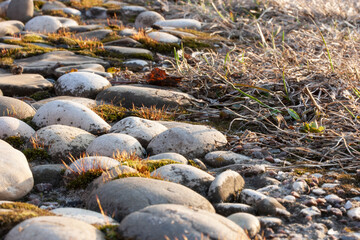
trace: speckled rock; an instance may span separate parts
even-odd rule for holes
[[[227,170],[219,174],[211,184],[209,188],[208,195],[208,197],[210,201],[215,203],[232,201],[237,200],[239,192],[243,189],[245,183],[243,177],[242,179],[241,175],[236,172],[231,170]]]
[[[184,164],[188,164],[188,160],[183,156],[180,154],[172,152],[165,152],[167,153],[162,153],[151,156],[147,159],[151,160],[155,160],[168,159],[179,162]]]
[[[229,165],[234,164],[240,164],[246,161],[248,161],[252,158],[247,157],[247,156],[235,153],[231,151],[214,151],[206,154],[204,159],[204,163],[212,167],[220,167]]]
[[[222,239],[245,240],[249,239],[241,227],[240,227],[231,221],[217,214],[184,206],[172,204],[158,204],[160,205],[149,206],[139,211],[137,211],[127,216],[121,223],[117,230],[124,239],[143,239],[154,240],[163,239],[165,235],[169,239],[178,239],[178,237],[182,236],[186,239],[204,239],[204,235],[208,239]]]
[[[35,133],[34,129],[24,122],[18,119],[12,117],[4,116],[0,118],[0,138],[3,139],[13,136],[20,137],[27,139],[28,139]]]
[[[254,215],[247,213],[236,213],[226,217],[229,219],[234,222],[249,233],[250,237],[254,237],[260,230],[261,226],[260,221]]]
[[[165,180],[172,182],[178,183],[187,187],[204,196],[206,196],[208,190],[211,183],[215,178],[211,175],[195,167],[189,165],[177,164],[170,164],[161,167],[152,172],[150,176],[159,176]]]
[[[16,200],[21,198],[27,194],[33,188],[34,182],[33,176],[29,166],[26,158],[24,154],[18,150],[17,150],[4,141],[0,139],[0,196],[0,200]]]
[[[9,96],[28,96],[38,91],[48,90],[53,88],[53,84],[40,75],[38,74],[32,74],[10,75],[10,74],[5,76],[0,76],[0,87],[3,91],[4,95]]]
[[[129,154],[133,153],[140,157],[144,157],[146,153],[145,149],[141,145],[135,138],[129,135],[124,134],[120,133],[109,133],[96,138],[88,147],[86,150],[86,153],[92,155],[98,155],[112,157],[123,152],[127,152]]]
[[[93,73],[83,72],[71,72],[60,77],[57,81],[55,85],[55,91],[57,95],[65,95],[81,97],[90,98],[95,98],[98,93],[107,88],[112,87],[109,81],[103,77]]]
[[[72,176],[73,174],[77,174],[89,171],[90,170],[97,170],[95,169],[102,170],[107,170],[119,165],[120,165],[120,162],[112,158],[107,157],[103,156],[92,156],[88,157],[85,157],[78,159],[70,164],[66,171],[65,172],[65,176]]]
[[[44,15],[45,16],[38,16],[33,18],[25,24],[25,30],[27,31],[38,32],[46,34],[49,33],[55,33],[58,29],[62,27],[62,25],[61,23],[56,17]]]
[[[70,126],[62,125],[52,125],[39,129],[33,136],[36,142],[42,143],[47,149],[48,153],[56,163],[61,163],[61,160],[65,161],[69,161],[70,154],[76,158],[86,151],[86,149],[89,145],[96,137],[92,134],[82,129]]]
[[[247,189],[243,189],[240,194],[240,198],[242,203],[248,204],[253,206],[254,205],[259,201],[263,199],[267,198],[267,196],[261,193],[256,191],[257,190]]]
[[[104,234],[93,226],[89,224],[82,221],[76,220],[71,218],[56,216],[43,216],[29,219],[22,222],[17,225],[6,235],[5,240],[35,240],[33,239],[42,240],[63,240],[67,239],[88,240],[104,240]]]
[[[78,97],[66,96],[56,96],[58,97],[54,97],[41,100],[34,103],[31,105],[36,109],[38,109],[45,104],[53,101],[60,100],[66,100],[81,104],[89,108],[95,107],[97,105],[95,100],[87,98]]]
[[[140,118],[138,117],[128,117],[121,120],[111,127],[110,131],[109,132],[117,133],[121,133],[129,135],[135,138],[140,142],[142,146],[147,147],[147,146],[152,139],[159,134],[167,130],[167,128],[158,122]]]
[[[91,210],[100,211],[97,203],[96,196],[98,196],[102,206],[103,210],[112,216],[117,220],[120,221],[127,215],[150,205],[153,205],[165,203],[170,203],[189,206],[199,208],[211,212],[215,212],[215,211],[211,204],[202,196],[190,189],[179,184],[158,180],[145,178],[131,177],[114,180],[103,185],[92,192],[86,201],[86,207]]]
[[[138,29],[143,29],[147,27],[151,27],[155,22],[160,21],[164,21],[165,19],[163,16],[158,13],[154,11],[144,11],[137,16],[135,22],[135,28]]]
[[[147,148],[149,153],[156,154],[166,152],[176,152],[188,158],[203,157],[207,152],[212,151],[218,148],[223,146],[227,143],[227,139],[223,134],[216,130],[212,128],[206,126],[200,125],[190,125],[188,126],[171,128],[158,135],[152,139]]]
[[[39,108],[34,117],[33,122],[39,127],[43,127],[56,124],[60,124],[64,125],[77,127],[94,134],[105,133],[110,129],[110,125],[108,124],[94,112],[90,109],[81,104],[66,100],[57,100],[45,104]]]
[[[127,58],[137,58],[141,59],[152,60],[153,58],[153,53],[150,51],[146,49],[141,48],[119,47],[121,46],[108,46],[110,45],[102,47],[104,50],[110,53],[112,53],[120,57]]]
[[[94,73],[104,77],[108,77],[113,76],[109,73],[107,73],[106,74],[105,69],[102,65],[98,64],[83,64],[81,65],[72,65],[56,68],[54,71],[55,76],[60,77],[73,69],[76,69],[78,73],[79,72],[85,72]]]
[[[0,116],[9,116],[14,117],[20,119],[24,119],[29,117],[33,117],[36,113],[33,107],[23,101],[14,98],[2,96],[0,96]]]
[[[34,11],[34,5],[33,0],[12,0],[9,4],[6,13],[7,13],[7,17],[12,20],[18,20],[24,22],[28,21],[29,19],[33,17]]]

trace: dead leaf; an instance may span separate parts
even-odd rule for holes
[[[182,77],[171,76],[166,73],[166,71],[159,68],[154,68],[146,77],[146,81],[148,84],[160,86],[170,86],[174,87],[178,85],[181,81]]]

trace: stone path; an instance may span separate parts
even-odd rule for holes
[[[152,113],[151,107],[180,108],[184,109],[202,101],[173,87],[153,86],[127,76],[125,71],[110,70],[126,67],[128,72],[145,73],[155,65],[163,66],[158,53],[173,56],[174,47],[216,47],[217,40],[203,39],[202,28],[204,24],[194,19],[175,19],[163,14],[174,4],[163,0],[143,7],[140,1],[119,2],[105,0],[101,6],[86,8],[74,3],[54,1],[13,0],[0,3],[0,13],[5,20],[0,22],[0,39],[1,61],[0,84],[0,217],[4,222],[0,223],[0,239],[133,239],[266,239],[360,239],[360,234],[338,232],[346,225],[359,228],[360,214],[360,191],[349,189],[355,197],[349,197],[338,188],[344,176],[334,173],[323,174],[304,172],[296,175],[286,172],[268,170],[275,160],[258,151],[249,157],[227,150],[228,138],[225,134],[209,126],[179,122],[147,120],[139,114],[147,108]],[[79,26],[80,21],[88,23]],[[111,118],[115,111],[118,115]]]

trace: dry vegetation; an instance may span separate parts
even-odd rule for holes
[[[248,0],[232,1],[209,1],[178,3],[178,7],[185,11],[184,15],[206,22],[205,31],[219,35],[227,39],[221,42],[218,50],[196,52],[187,48],[175,55],[175,60],[169,58],[178,74],[184,76],[182,88],[207,102],[207,107],[192,111],[193,118],[198,120],[216,116],[229,121],[228,128],[229,135],[239,135],[240,139],[232,143],[232,147],[254,141],[261,147],[278,148],[287,153],[288,160],[296,160],[297,165],[342,168],[351,172],[359,167],[360,148],[359,119],[360,78],[359,71],[359,28],[360,2],[352,0],[301,0],[297,1],[285,0],[256,1]]]

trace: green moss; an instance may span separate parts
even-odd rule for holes
[[[150,176],[150,172],[148,173],[142,173],[138,172],[140,173],[125,173],[117,176],[116,178],[112,179],[112,180],[124,178],[135,177],[150,178],[155,179],[162,180],[164,179],[158,176]]]
[[[118,121],[125,117],[126,113],[126,108],[120,106],[116,106],[108,104],[102,104],[104,105],[99,105],[91,109],[107,122],[111,122]]]
[[[67,37],[49,37],[49,41],[54,44],[58,45],[62,44],[66,45],[70,47],[78,47],[78,42],[75,40],[71,38]]]
[[[135,58],[147,60],[153,60],[153,56],[147,53],[140,53],[124,54],[108,51],[107,51],[104,49],[97,49],[92,52],[95,54],[95,55],[107,58],[118,58],[122,60],[130,58]]]
[[[46,2],[40,1],[35,1],[37,0],[33,1],[34,5],[34,9],[36,10],[40,10],[44,4]]]
[[[4,139],[4,141],[5,141],[11,145],[15,148],[17,149],[21,149],[21,148],[25,143],[25,139],[23,137],[15,136],[11,136]]]
[[[160,43],[155,41],[151,41],[147,39],[138,39],[138,40],[142,45],[142,47],[155,52],[167,54],[172,53],[174,52],[174,48],[177,49],[181,48],[180,47],[180,45],[175,43]]]
[[[32,122],[33,117],[28,117],[24,119],[20,119],[31,127],[36,131],[36,130],[41,129],[37,126],[36,125],[33,121]]]
[[[119,227],[116,225],[104,225],[97,228],[104,233],[105,237],[106,240],[116,240],[120,239],[120,237],[116,230]]]
[[[102,39],[101,43],[102,42],[104,43],[113,41],[123,38],[115,34],[111,34],[107,36],[103,39]]]
[[[24,48],[10,49],[2,53],[2,57],[4,58],[8,58],[9,57],[13,59],[17,59],[34,56],[53,51],[58,50],[56,49],[46,48],[35,45],[30,43],[26,43],[18,41],[9,40],[5,40],[4,43],[10,44],[14,44],[22,46]]]
[[[190,38],[184,37],[182,40],[183,45],[190,48],[195,49],[213,48],[214,48],[213,45],[212,45],[207,42],[199,40],[200,39]]]
[[[36,92],[34,94],[30,95],[30,99],[31,98],[37,101],[49,98],[51,97],[51,93],[50,95],[49,91],[40,91]]]
[[[22,37],[22,41],[26,43],[37,42],[45,42],[43,38],[41,36],[33,34],[30,34],[26,35]]]
[[[36,160],[49,160],[50,158],[50,157],[46,150],[42,148],[27,148],[23,150],[23,152],[29,162]]]
[[[0,68],[9,69],[10,69],[13,64],[14,60],[13,58],[9,57],[1,57],[0,60]]]
[[[180,164],[182,163],[169,159],[162,159],[160,160],[147,160],[146,163],[148,167],[148,170],[151,172],[163,166],[171,164]]]
[[[69,189],[85,189],[88,185],[90,183],[95,179],[100,176],[103,172],[103,170],[95,169],[91,169],[91,170],[84,172],[79,175],[77,175],[74,179],[69,181],[66,187]]]
[[[201,169],[199,165],[195,163],[196,162],[192,160],[188,160],[189,165],[190,165],[197,168]]]
[[[9,232],[14,226],[23,221],[34,217],[45,216],[54,216],[56,215],[50,212],[39,208],[31,204],[16,202],[12,202],[14,203],[6,203],[0,204],[0,209],[2,209],[2,211],[0,211],[0,236],[5,236],[7,232]],[[8,211],[5,210],[10,210]]]

